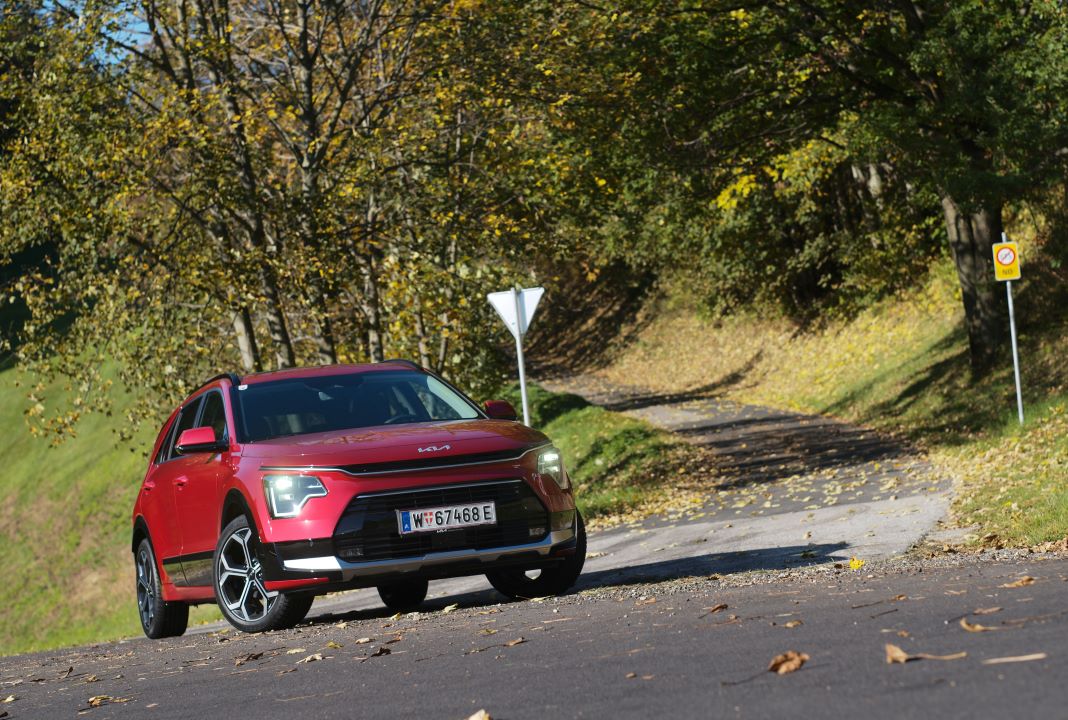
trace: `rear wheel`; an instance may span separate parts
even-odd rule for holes
[[[163,599],[161,591],[161,583],[152,547],[148,538],[143,538],[139,544],[135,554],[136,584],[136,594],[139,614],[143,630],[146,636],[152,639],[181,635],[185,632],[188,622],[189,606],[183,603],[168,602]]]
[[[417,609],[425,599],[428,591],[428,581],[424,579],[411,579],[378,586],[379,595],[386,607],[394,611],[405,612]]]
[[[575,584],[583,568],[587,547],[584,525],[580,514],[576,511],[577,539],[575,554],[552,566],[535,570],[509,569],[498,570],[487,573],[487,579],[497,591],[512,599],[528,599],[563,594]]]
[[[240,516],[229,523],[223,531],[216,547],[213,563],[213,582],[217,602],[224,616],[234,627],[246,632],[260,632],[293,627],[303,619],[311,607],[314,597],[305,593],[283,593],[266,590],[257,552],[258,539],[245,516]]]

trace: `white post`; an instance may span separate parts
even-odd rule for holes
[[[1012,348],[1017,402],[1019,423],[1024,425],[1024,414],[1022,398],[1021,382],[1017,343],[1017,336],[1015,323],[1011,281],[1006,282]]]
[[[514,287],[511,291],[513,300],[515,306],[516,328],[516,346],[523,417],[524,424],[530,427],[527,391],[525,380],[525,367],[522,343],[523,331],[523,321],[525,317],[523,310],[520,306],[520,294]]]

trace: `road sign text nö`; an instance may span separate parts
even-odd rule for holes
[[[993,245],[993,251],[995,271],[995,277],[997,281],[1008,281],[1017,280],[1021,277],[1018,245],[1014,242],[1002,242]]]

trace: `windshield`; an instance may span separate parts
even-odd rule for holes
[[[386,425],[452,420],[473,419],[481,416],[477,408],[461,394],[431,375],[409,371],[382,371],[356,374],[282,380],[238,386],[234,393],[238,410],[237,424],[245,442],[255,442],[278,437]]]

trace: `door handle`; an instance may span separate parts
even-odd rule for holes
[[[147,481],[143,483],[143,488],[142,488],[144,492],[148,492],[155,488],[155,481]]]
[[[188,482],[188,478],[184,477],[179,477],[174,481],[176,485],[180,488],[185,486]]]

